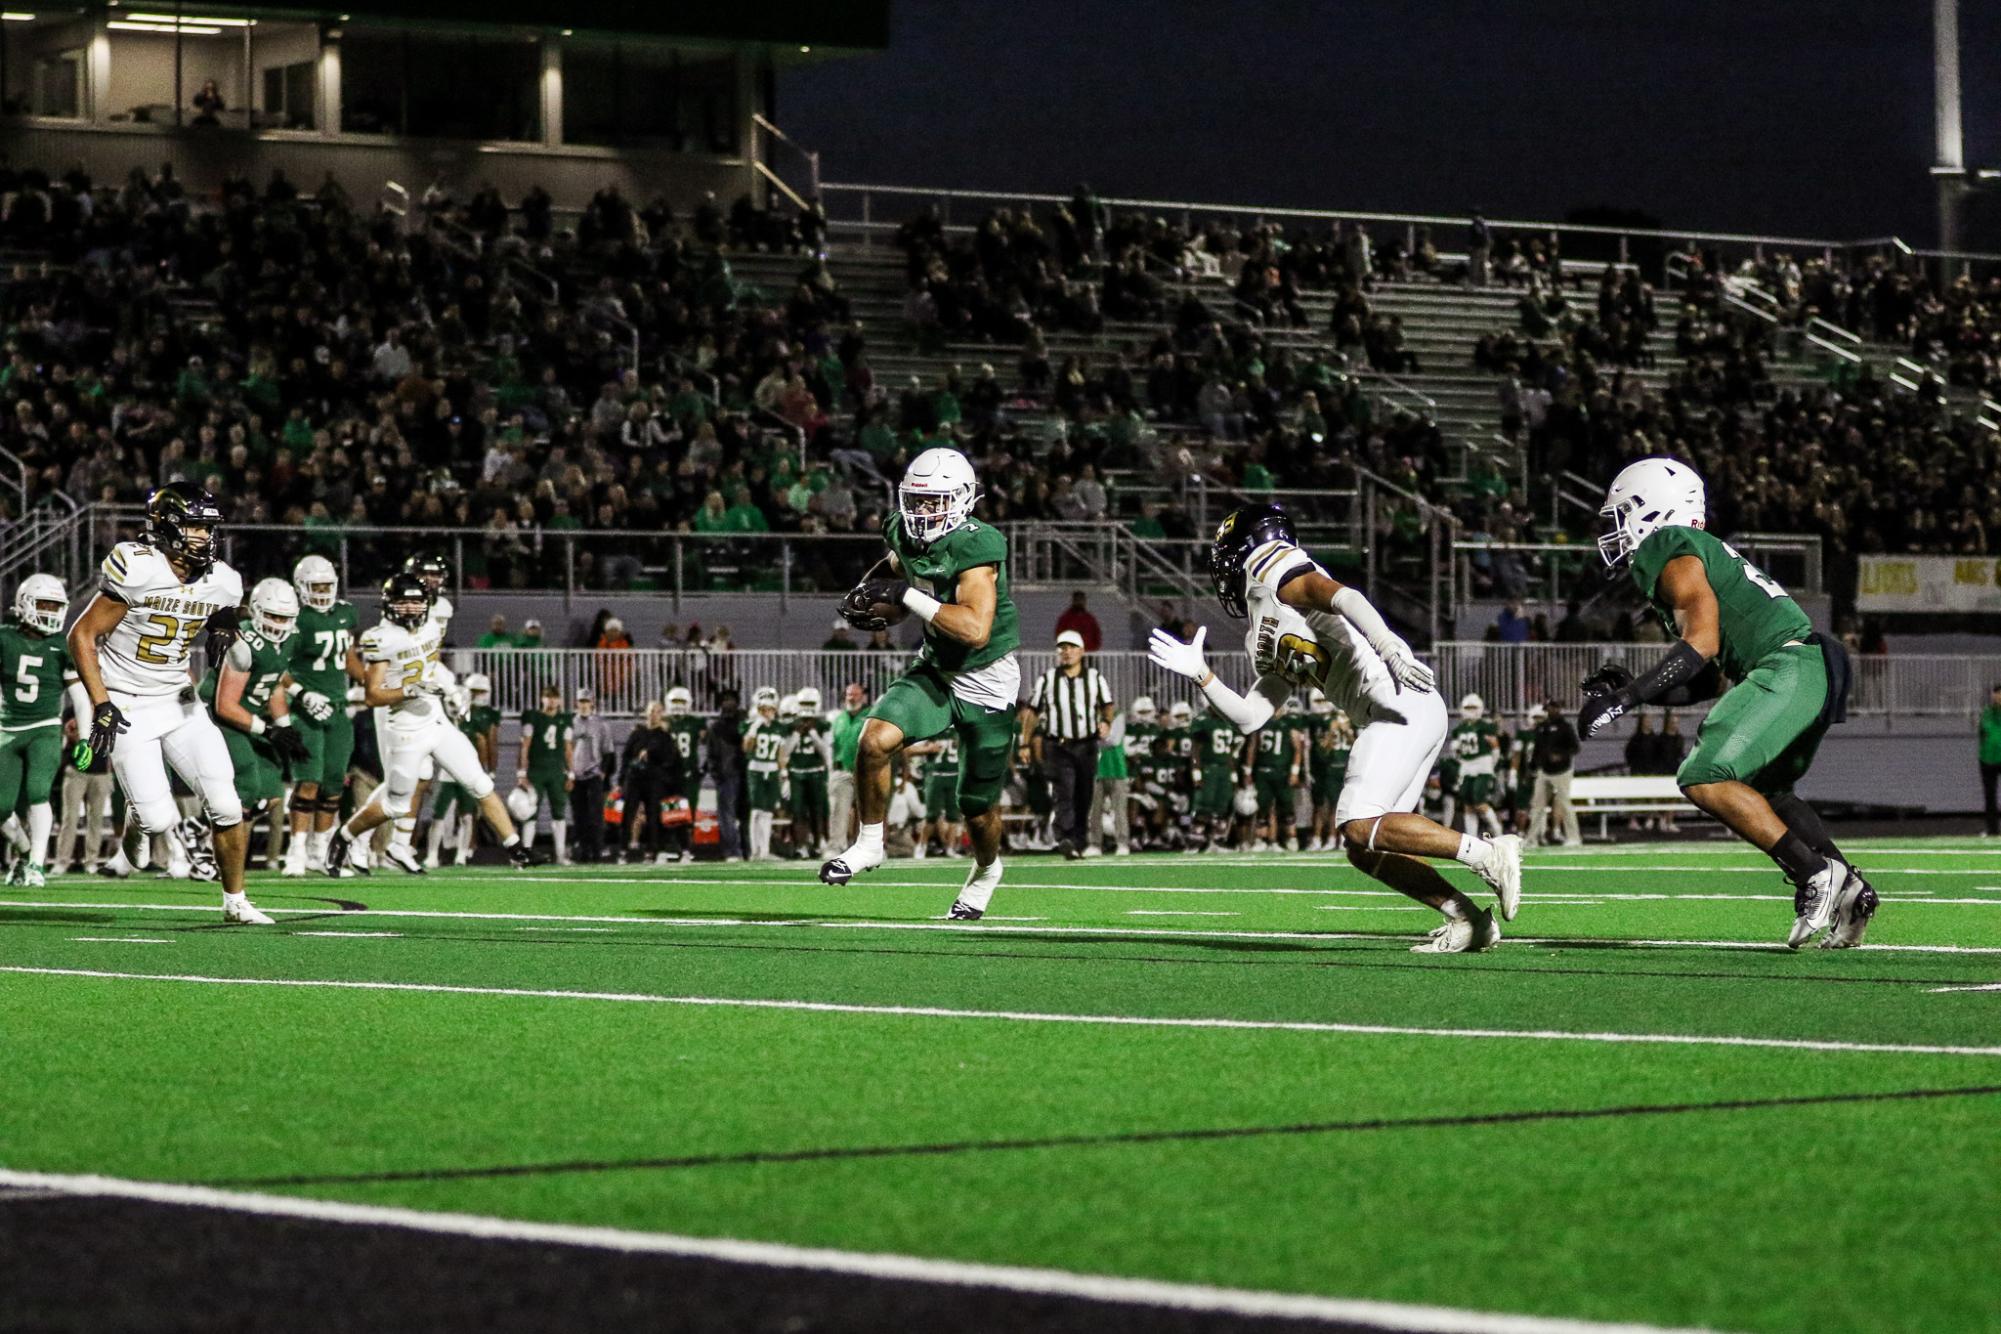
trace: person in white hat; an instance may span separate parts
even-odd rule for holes
[[[1097,777],[1099,745],[1109,739],[1115,705],[1108,685],[1097,669],[1085,665],[1085,643],[1078,631],[1066,629],[1056,636],[1057,665],[1038,677],[1022,715],[1021,758],[1042,764],[1051,784],[1058,850],[1068,859],[1082,859],[1091,845],[1089,815]]]

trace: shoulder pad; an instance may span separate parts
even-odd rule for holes
[[[101,563],[101,587],[107,592],[123,601],[133,602],[160,588],[177,584],[161,555],[150,546],[137,542],[121,542],[113,547]]]

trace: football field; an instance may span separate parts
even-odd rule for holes
[[[275,929],[221,928],[213,887],[144,878],[0,890],[0,1324],[161,1324],[200,1309],[220,1323],[285,1301],[288,1328],[407,1321],[407,1327],[548,1328],[567,1323],[756,1329],[1221,1328],[1558,1329],[1560,1320],[1743,1330],[1980,1330],[2001,1322],[2001,843],[1883,838],[1851,846],[1884,901],[1864,950],[1786,952],[1791,892],[1767,861],[1739,845],[1700,841],[1530,853],[1523,910],[1496,953],[1432,958],[1407,949],[1436,919],[1327,855],[1014,858],[987,920],[942,922],[967,863],[897,861],[841,890],[817,885],[810,864],[462,871],[337,881],[252,878]]]

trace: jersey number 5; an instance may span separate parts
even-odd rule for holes
[[[41,680],[32,673],[45,661],[41,656],[24,656],[19,659],[17,669],[17,681],[20,688],[16,693],[16,702],[24,705],[34,702],[39,696]]]
[[[1788,596],[1786,590],[1779,584],[1761,571],[1745,557],[1726,542],[1720,542],[1725,551],[1742,564],[1743,573],[1748,582],[1759,588],[1772,600]]]

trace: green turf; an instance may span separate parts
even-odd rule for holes
[[[1991,1329],[2001,1176],[2001,1094],[1954,1091],[2001,1088],[2001,1056],[1119,1025],[578,999],[129,980],[0,971],[0,1165],[241,1186],[349,1200],[1528,1313],[1747,1329]],[[965,864],[899,862],[844,890],[820,888],[801,865],[453,873],[342,882],[258,880],[252,894],[282,922],[270,931],[216,928],[207,887],[73,879],[1,893],[0,926],[0,967],[818,1002],[1072,1016],[1170,1017],[1568,1033],[1741,1036],[1874,1044],[2001,1047],[2001,993],[1932,990],[2001,981],[2001,847],[1900,841],[1869,844],[1864,862],[1885,898],[1871,946],[1959,946],[1946,950],[1776,951],[1791,905],[1770,864],[1738,847],[1703,842],[1531,858],[1526,907],[1499,951],[1480,957],[1413,957],[1406,947],[1432,921],[1327,856],[1016,859],[985,923],[940,923]],[[1545,1115],[1480,1125],[1410,1122],[1515,1113]],[[1804,1098],[1850,1100],[1703,1110],[1665,1109]],[[337,894],[385,912],[342,915],[321,897]],[[818,1150],[931,1150],[792,1158]],[[1656,1108],[1585,1119],[1557,1113]]]

